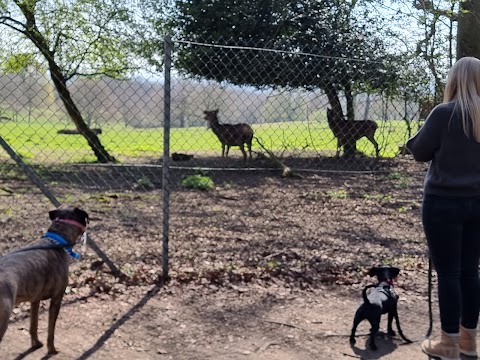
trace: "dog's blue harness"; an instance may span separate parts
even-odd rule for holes
[[[41,238],[47,239],[53,243],[54,244],[64,249],[65,252],[71,257],[76,260],[80,259],[81,255],[80,254],[73,251],[73,246],[61,236],[55,233],[50,232],[46,232],[44,236]]]

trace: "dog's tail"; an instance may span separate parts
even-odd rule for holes
[[[373,288],[377,286],[372,284],[367,286],[363,289],[362,294],[364,303],[369,304],[370,304],[370,302],[367,296],[367,291],[369,288]]]

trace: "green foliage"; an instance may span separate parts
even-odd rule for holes
[[[24,70],[30,67],[34,67],[36,69],[42,69],[41,64],[36,61],[35,54],[31,53],[20,53],[16,54],[13,54],[10,56],[7,55],[7,58],[1,62],[1,66],[4,73],[20,73]]]
[[[279,262],[275,260],[271,260],[267,262],[266,267],[267,270],[274,270],[280,266]]]
[[[185,177],[181,182],[182,186],[186,187],[186,188],[202,190],[204,191],[214,189],[215,185],[212,179],[208,176],[207,176],[200,174],[193,174],[195,175],[190,175]]]
[[[150,190],[154,189],[154,186],[150,179],[146,176],[143,176],[136,180],[136,182],[137,186],[142,188],[146,190]]]
[[[73,78],[80,76],[94,76],[124,77],[137,68],[139,60],[134,51],[135,40],[140,33],[144,33],[140,17],[130,10],[130,2],[122,0],[91,0],[67,1],[9,0],[5,4],[8,10],[1,13],[0,27],[8,29],[8,35],[13,35],[13,40],[22,45],[21,49],[27,49],[36,54],[37,62],[46,64],[51,74],[54,85],[64,105],[76,126],[80,128],[86,125],[81,113],[71,95],[66,83]],[[91,135],[89,144],[99,162],[112,162],[117,160],[110,156],[99,140]],[[15,60],[8,66],[18,72],[24,66],[31,65],[31,60],[21,54],[17,56],[15,46],[11,53],[3,56]]]
[[[393,196],[389,194],[384,194],[378,193],[368,194],[369,193],[363,195],[363,196],[365,199],[383,201],[389,201],[393,199]]]
[[[395,182],[394,186],[401,189],[403,188],[407,188],[410,186],[411,180],[409,177],[397,172],[396,172],[389,174],[389,177],[394,180],[395,180]]]
[[[327,191],[326,195],[331,198],[336,199],[345,199],[349,197],[348,192],[344,189],[339,189],[337,190]]]
[[[398,209],[397,207],[397,211],[400,213],[406,213],[410,208],[406,206],[400,206]]]
[[[230,182],[226,182],[227,181],[223,182],[223,183],[222,187],[227,190],[232,188],[232,184]]]
[[[24,52],[7,54],[9,70],[17,72],[35,62],[41,63],[40,55],[53,59],[66,79],[79,75],[95,76],[101,74],[113,77],[126,76],[127,71],[136,67],[131,55],[136,34],[141,26],[139,21],[130,10],[130,3],[126,1],[98,0],[88,1],[58,2],[41,2],[34,0],[15,1],[11,0],[5,0],[5,7],[13,9],[3,17],[1,25],[13,31],[13,39],[19,39],[24,37],[32,43],[24,43],[20,49],[30,48],[33,52]],[[16,8],[30,12],[29,17],[35,21],[36,28],[32,28],[25,23],[25,16],[19,11],[12,11]]]
[[[279,51],[262,52],[235,48],[207,47],[198,48],[189,44],[180,44],[177,66],[185,71],[202,77],[241,85],[322,88],[327,85],[335,87],[337,91],[352,86],[356,88],[381,88],[383,82],[391,82],[395,77],[391,56],[386,52],[382,37],[378,33],[381,27],[377,20],[361,18],[359,14],[353,17],[351,4],[345,1],[287,0],[278,1],[248,0],[240,2],[233,0],[178,0],[176,11],[172,13],[171,21],[178,29],[179,34],[190,40],[225,45],[275,49]],[[305,76],[297,76],[300,67]]]

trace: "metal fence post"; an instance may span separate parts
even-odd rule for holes
[[[164,49],[165,53],[164,76],[164,147],[163,156],[162,179],[163,218],[163,231],[162,254],[162,279],[165,280],[168,278],[169,262],[169,217],[170,195],[170,128],[171,92],[171,64],[172,42],[171,37],[167,35],[164,40]]]

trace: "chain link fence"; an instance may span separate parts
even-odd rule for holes
[[[361,159],[393,158],[403,151],[402,145],[419,128],[422,115],[420,99],[401,91],[383,90],[390,78],[388,72],[396,71],[385,64],[357,59],[339,59],[325,54],[297,53],[254,47],[258,44],[223,40],[222,44],[181,41],[175,44],[173,69],[171,115],[173,160],[182,161],[192,160],[188,164],[216,168],[237,167],[270,167],[271,154],[289,165],[300,169],[329,170],[372,170],[372,162]],[[234,129],[223,124],[247,124],[253,133],[252,143],[254,160],[247,164],[239,162],[244,156],[238,147],[231,152],[231,160],[222,159],[222,142],[235,144],[241,134],[226,134]],[[378,82],[376,91],[367,92],[362,90],[369,77],[384,76]],[[392,92],[403,96],[391,96]],[[329,107],[332,115],[327,117]],[[245,150],[250,144],[244,142]],[[336,161],[341,155],[342,161]]]
[[[40,236],[47,226],[47,211],[57,202],[79,203],[92,217],[91,232],[99,245],[84,252],[84,259],[73,267],[76,285],[91,283],[92,290],[114,291],[116,284],[108,277],[117,270],[135,281],[151,282],[168,271],[174,281],[207,283],[254,281],[251,279],[282,278],[291,286],[313,286],[317,283],[363,284],[363,269],[389,260],[403,266],[403,286],[424,300],[425,275],[420,286],[415,282],[419,271],[426,272],[426,261],[419,212],[422,178],[425,167],[404,154],[403,143],[418,130],[425,112],[423,103],[405,90],[384,86],[393,70],[383,63],[331,57],[322,53],[291,53],[278,48],[236,41],[173,41],[165,40],[165,73],[138,72],[123,80],[104,78],[73,78],[67,87],[84,121],[115,162],[101,163],[80,128],[74,124],[48,74],[27,69],[17,74],[0,72],[0,135],[4,142],[0,151],[0,221],[5,232],[0,248],[2,254],[26,240]],[[280,177],[297,174],[298,180]]]
[[[165,74],[135,73],[128,80],[76,78],[67,85],[85,123],[111,155],[123,165],[159,163],[163,150],[164,106],[170,106],[170,127],[172,160],[189,166],[206,166],[214,168],[236,167],[251,168],[274,166],[267,161],[272,154],[299,169],[330,170],[341,165],[341,170],[366,170],[359,165],[359,159],[392,159],[401,153],[403,144],[418,128],[425,112],[420,99],[401,91],[383,91],[381,84],[370,92],[362,91],[366,78],[392,70],[376,62],[369,63],[364,60],[330,58],[326,55],[284,52],[280,50],[234,45],[225,45],[180,41],[172,45],[172,65],[165,70],[171,73],[169,100],[165,103]],[[85,139],[70,118],[61,96],[56,93],[48,74],[25,70],[19,74],[1,74],[0,118],[4,137],[13,141],[18,153],[30,162],[47,166],[55,164],[94,164],[97,159],[92,148],[85,145]],[[245,163],[238,144],[234,144],[229,159],[222,159],[221,131],[211,127],[224,124],[246,124],[252,131],[252,160]],[[89,177],[93,186],[104,186],[101,180]],[[121,186],[121,179],[115,178],[109,186]],[[214,121],[207,119],[206,112],[215,112]],[[309,79],[316,72],[321,79]],[[329,107],[333,111],[328,118]]]

